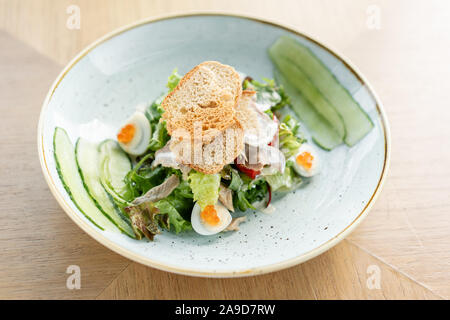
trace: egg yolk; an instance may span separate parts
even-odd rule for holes
[[[134,125],[130,124],[128,124],[121,128],[121,129],[117,136],[118,141],[124,143],[128,143],[133,139],[136,130]]]
[[[209,205],[205,207],[205,209],[201,212],[200,216],[203,221],[210,225],[216,225],[220,222],[220,218],[218,217],[217,212],[213,205]]]
[[[302,154],[297,155],[296,159],[296,163],[301,166],[308,170],[311,169],[313,162],[314,158],[311,154],[311,153],[304,151],[306,152],[300,153]]]

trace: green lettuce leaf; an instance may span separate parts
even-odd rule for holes
[[[162,99],[163,101],[164,96],[161,96],[149,105],[145,113],[148,119],[151,124],[155,124],[158,123],[162,115],[163,111],[161,107]]]
[[[248,209],[256,209],[253,205],[254,203],[259,202],[267,198],[268,190],[267,184],[264,177],[259,177],[253,180],[246,175],[239,173],[236,169],[232,168],[230,171],[231,176],[231,180],[228,186],[233,192],[233,205],[237,208],[242,211],[246,211]]]
[[[231,175],[231,181],[228,187],[230,189],[233,191],[237,191],[236,192],[240,190],[244,182],[243,181],[240,176],[239,172],[235,169],[231,169],[230,171]]]
[[[154,167],[151,166],[151,162],[153,159],[153,154],[148,154],[143,157],[140,160],[134,167],[132,170],[127,173],[124,180],[126,184],[128,189],[131,190],[132,195],[131,199],[127,199],[129,201],[144,194],[149,190],[154,187],[159,185],[164,182],[167,178],[173,174],[178,174],[176,175],[181,176],[180,170],[160,166]]]
[[[153,153],[165,146],[170,138],[166,128],[166,123],[161,118],[164,111],[161,104],[167,94],[167,93],[162,95],[151,104],[146,110],[145,114],[149,121],[152,130],[152,134],[151,138],[149,142],[148,151],[151,153]],[[167,88],[169,89],[168,93],[173,90],[176,86],[181,78],[181,76],[177,72],[176,68],[168,78]]]
[[[141,240],[144,236],[153,242],[153,237],[161,232],[158,226],[158,221],[160,220],[158,217],[159,213],[152,203],[146,202],[148,203],[143,203],[137,206],[133,206],[125,207],[124,210],[130,218],[132,227],[137,239]]]
[[[202,210],[208,205],[214,205],[217,203],[219,195],[219,190],[221,178],[220,174],[205,174],[192,170],[189,174],[188,180],[194,197],[194,201],[198,202]]]
[[[149,143],[149,150],[155,152],[160,149],[164,147],[168,141],[169,141],[170,137],[166,128],[166,124],[165,121],[159,121],[152,129],[152,136]]]
[[[161,103],[164,97],[164,95],[152,103],[147,109],[145,114],[150,123],[152,134],[149,143],[148,150],[151,154],[162,148],[166,144],[170,137],[166,129],[166,125],[165,121],[162,121],[161,117],[163,113],[163,109],[161,107]]]
[[[264,175],[265,179],[269,184],[273,192],[274,191],[288,192],[297,188],[301,185],[302,181],[301,177],[296,174],[293,168],[293,164],[291,161],[287,161],[285,170],[283,174],[278,172],[274,174],[268,175]]]
[[[181,76],[178,74],[177,69],[176,67],[172,72],[168,79],[167,85],[166,85],[170,92],[176,87],[181,79]]]
[[[193,200],[193,195],[187,181],[182,181],[172,192],[169,196],[156,202],[148,202],[135,206],[132,205],[124,209],[131,219],[133,228],[138,238],[141,238],[143,234],[152,241],[154,235],[160,233],[158,226],[169,230],[173,230],[177,233],[191,229],[190,216],[194,205]],[[130,176],[134,190],[138,194],[144,194],[149,190],[165,181],[167,177],[173,174],[181,175],[180,171],[159,166],[155,168],[150,168],[142,164],[140,169],[136,170]],[[157,210],[151,209],[156,208]]]
[[[264,83],[253,80],[245,80],[243,84],[243,89],[250,89],[256,91],[256,100],[258,103],[266,105],[266,104],[270,105],[270,109],[272,112],[280,109],[285,106],[289,104],[289,99],[284,91],[283,87],[277,86],[273,79],[269,79],[263,78]]]
[[[160,214],[167,215],[168,219],[168,223],[163,223],[161,226],[169,230],[172,228],[174,229],[176,233],[189,230],[191,229],[191,223],[182,217],[179,211],[180,205],[185,208],[188,206],[190,206],[191,211],[193,206],[192,201],[185,201],[176,197],[172,195],[164,199],[158,201],[153,204],[158,209]]]
[[[286,158],[288,158],[294,155],[302,144],[306,141],[303,137],[299,136],[299,122],[289,115],[287,115],[280,124],[279,129],[279,146],[281,151],[282,151]]]
[[[261,176],[253,180],[252,180],[245,175],[242,175],[243,184],[237,192],[235,192],[235,197],[233,197],[233,205],[242,211],[247,211],[245,210],[250,209],[257,210],[254,206],[255,203],[260,202],[266,199],[268,194],[268,187],[265,179]]]

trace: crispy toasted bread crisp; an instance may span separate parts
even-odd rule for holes
[[[178,161],[200,172],[207,174],[213,174],[221,171],[225,165],[233,162],[243,150],[244,146],[243,136],[243,131],[241,125],[237,122],[216,136],[211,143],[205,144],[198,141],[187,139],[179,139],[172,137],[170,144],[170,148],[175,154]]]
[[[250,105],[254,96],[256,92],[248,90],[243,90],[241,98],[239,104],[236,110],[236,116],[237,120],[241,125],[245,131],[254,130],[259,131],[260,127],[257,117],[257,111],[253,108]]]
[[[162,107],[165,111],[163,117],[167,124],[167,131],[172,135],[174,130],[184,130],[188,132],[193,136],[195,124],[201,123],[203,141],[209,142],[212,141],[216,134],[232,126],[235,121],[235,110],[240,98],[242,90],[239,75],[232,67],[213,61],[208,61],[200,64],[187,73],[180,81],[176,88],[166,97],[162,103]]]
[[[242,92],[241,82],[238,74],[232,67],[213,61],[206,61],[195,67],[182,78],[177,86],[161,103],[164,110],[163,118],[166,122],[168,131],[171,136],[170,149],[175,153],[177,160],[200,172],[207,174],[213,174],[219,172],[227,164],[232,162],[242,152],[244,145],[243,123],[246,119],[243,115],[239,121],[237,111]]]

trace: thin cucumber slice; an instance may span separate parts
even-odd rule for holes
[[[336,131],[340,138],[344,138],[346,133],[344,123],[341,117],[337,111],[321,93],[299,67],[288,60],[285,56],[281,54],[278,46],[272,46],[269,50],[269,54],[277,68],[279,69],[281,73],[289,83],[302,93],[303,97],[314,107],[321,116],[327,120],[329,124],[333,126],[334,130]]]
[[[315,56],[311,50],[300,43],[289,37],[284,36],[279,38],[273,47],[277,54],[284,56],[301,69],[329,102],[335,107],[337,111],[342,117],[346,130],[345,143],[350,146],[354,145],[366,135],[374,126],[370,118],[357,102],[351,95],[346,88],[342,86],[331,71]]]
[[[76,160],[81,178],[86,190],[100,211],[124,233],[129,236],[134,238],[135,236],[130,223],[121,213],[119,208],[114,203],[100,182],[99,169],[99,152],[96,144],[90,142],[84,139],[79,138],[76,144],[75,149]]]
[[[57,171],[63,185],[76,207],[96,226],[103,230],[117,230],[113,223],[105,217],[105,216],[97,207],[85,188],[79,173],[76,161],[74,148],[65,130],[61,128],[57,127],[54,132],[53,142],[55,159]]]
[[[279,70],[275,69],[274,74],[277,84],[282,85],[285,91],[290,98],[290,103],[293,110],[310,131],[313,139],[317,145],[326,150],[331,150],[342,143],[343,141],[334,129],[324,117],[302,96],[300,92],[287,81],[281,74]]]
[[[117,142],[113,140],[106,140],[99,145],[100,156],[100,177],[103,184],[110,193],[113,198],[121,204],[126,205],[128,201],[132,201],[132,196],[128,188],[124,181],[126,174],[132,169],[132,165],[130,159],[124,151],[122,150]]]

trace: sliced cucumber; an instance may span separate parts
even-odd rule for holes
[[[366,135],[373,127],[373,123],[367,114],[355,100],[351,95],[346,88],[342,86],[331,71],[315,56],[311,50],[300,43],[289,37],[283,36],[278,39],[271,49],[278,56],[283,56],[301,69],[322,94],[335,108],[342,117],[346,130],[345,143],[350,146],[354,145]]]
[[[129,236],[134,238],[135,236],[130,223],[122,214],[103,187],[100,181],[99,168],[99,152],[96,144],[90,142],[84,139],[79,138],[76,144],[75,150],[76,160],[81,178],[86,190],[100,211],[124,233]]]
[[[100,176],[102,183],[115,200],[123,205],[127,205],[133,198],[127,186],[124,181],[126,174],[133,168],[130,160],[126,153],[122,150],[116,141],[112,140],[106,140],[99,145],[100,156]]]
[[[75,205],[93,224],[103,230],[117,230],[113,223],[99,210],[85,188],[79,173],[76,161],[74,148],[65,130],[58,127],[55,130],[53,139],[54,153],[57,171],[64,187]]]
[[[278,46],[272,46],[269,50],[269,54],[278,69],[288,82],[294,87],[301,92],[303,96],[317,111],[334,129],[337,133],[339,138],[343,139],[346,133],[344,123],[341,117],[337,111],[321,93],[299,67],[291,62],[282,54],[281,54]]]
[[[327,120],[301,95],[301,93],[286,80],[276,68],[274,74],[277,84],[282,85],[285,91],[290,98],[290,103],[293,110],[307,127],[311,133],[313,139],[322,149],[331,150],[343,142],[337,133]]]

